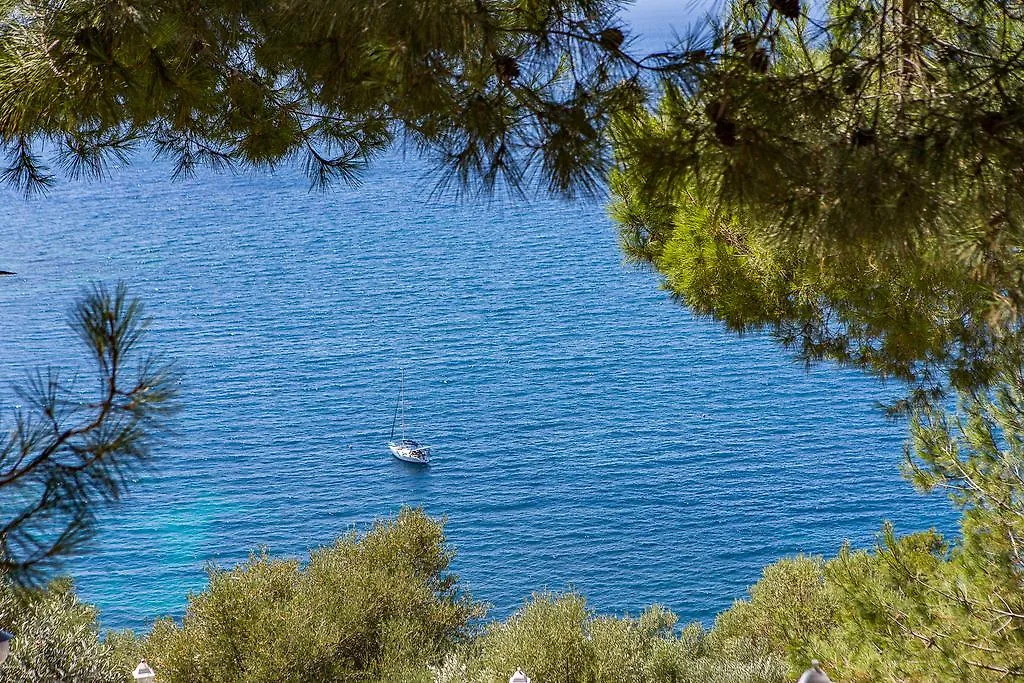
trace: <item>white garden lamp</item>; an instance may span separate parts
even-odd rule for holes
[[[811,667],[805,671],[799,679],[798,683],[831,683],[831,681],[827,675],[821,670],[819,660],[812,660]]]
[[[133,672],[133,676],[137,683],[156,683],[156,677],[155,673],[145,660],[142,660]]]
[[[516,668],[518,669],[512,675],[509,680],[509,683],[531,683],[531,679],[520,669]]]
[[[10,643],[13,637],[13,634],[0,630],[0,664],[2,664],[9,654],[10,648]]]

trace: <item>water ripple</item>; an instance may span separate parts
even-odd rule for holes
[[[89,281],[125,279],[156,316],[151,345],[182,365],[186,406],[152,470],[134,484],[129,501],[104,515],[97,541],[69,565],[85,597],[100,605],[105,625],[138,627],[165,613],[181,614],[187,590],[202,588],[206,562],[237,563],[259,544],[293,557],[409,503],[448,517],[448,534],[459,551],[455,567],[472,591],[505,615],[535,589],[576,586],[602,611],[636,611],[653,602],[665,603],[686,619],[708,619],[743,593],[765,563],[795,552],[834,553],[844,539],[869,545],[884,518],[906,531],[951,523],[943,503],[914,494],[897,474],[903,427],[885,422],[873,405],[896,392],[852,372],[820,367],[806,373],[760,336],[736,338],[670,302],[651,275],[623,267],[613,228],[599,205],[540,200],[525,206],[469,206],[445,198],[425,203],[422,170],[397,156],[383,162],[361,187],[311,195],[300,177],[204,176],[184,183],[166,183],[167,168],[144,162],[101,185],[63,184],[44,200],[5,195],[8,217],[0,226],[1,266],[20,275],[3,281],[0,303],[7,330],[2,384],[43,363],[66,365],[75,343],[62,318],[75,294]],[[407,371],[411,431],[436,446],[436,463],[427,472],[392,460],[385,449],[400,371]]]

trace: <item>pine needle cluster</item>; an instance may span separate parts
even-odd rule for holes
[[[302,0],[248,4],[237,0],[97,2],[93,0],[48,1],[30,0],[5,3],[0,31],[0,138],[8,157],[3,179],[27,192],[43,189],[55,179],[54,163],[69,176],[101,177],[111,163],[122,162],[144,140],[174,162],[175,175],[189,175],[200,165],[268,169],[290,160],[301,163],[314,188],[356,180],[363,165],[397,138],[437,160],[446,180],[491,191],[499,186],[516,191],[531,181],[568,193],[595,190],[610,162],[603,130],[612,113],[644,99],[623,47],[627,36],[615,22],[614,4],[603,0],[377,0],[370,2]]]
[[[112,290],[98,285],[83,298],[72,313],[72,325],[91,353],[97,375],[94,396],[67,382],[55,371],[36,374],[21,392],[23,407],[17,410],[0,443],[0,577],[21,584],[38,584],[49,569],[91,537],[100,509],[122,497],[134,475],[147,463],[155,439],[168,415],[175,410],[176,378],[172,368],[148,357],[136,364],[137,346],[147,326],[140,301],[130,298],[124,285]]]
[[[1024,17],[1011,5],[983,0],[961,4],[918,0],[836,1],[816,9],[777,2],[738,3],[710,30],[700,56],[662,74],[659,107],[641,116],[629,111],[615,120],[614,137],[618,165],[612,188],[619,200],[614,210],[628,255],[661,271],[669,288],[701,313],[714,315],[736,330],[767,329],[806,359],[830,358],[913,383],[923,398],[945,383],[963,387],[984,385],[992,377],[992,354],[1018,345],[1023,288],[1024,117],[1019,112],[1024,96]]]

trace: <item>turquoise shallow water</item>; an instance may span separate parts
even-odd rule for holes
[[[177,360],[185,374],[185,408],[152,470],[137,482],[128,501],[104,514],[98,539],[68,566],[85,598],[101,606],[104,625],[141,627],[160,614],[181,614],[187,590],[202,588],[204,562],[236,563],[260,543],[281,554],[296,555],[409,503],[449,518],[448,532],[459,553],[455,566],[473,593],[505,615],[535,589],[577,587],[603,612],[635,611],[652,602],[664,603],[686,619],[708,619],[743,593],[765,564],[791,552],[834,553],[845,538],[860,546],[870,543],[884,518],[906,531],[952,522],[943,501],[915,494],[897,475],[904,426],[886,422],[873,404],[898,391],[852,372],[822,366],[806,372],[763,337],[734,337],[671,302],[652,275],[623,265],[613,228],[599,204],[536,199],[527,204],[470,204],[425,197],[431,186],[419,165],[397,154],[378,162],[360,187],[310,195],[305,180],[287,170],[276,176],[206,174],[185,183],[167,183],[167,167],[143,160],[101,185],[63,183],[43,200],[2,194],[6,217],[0,223],[0,267],[19,274],[0,282],[0,311],[6,327],[0,387],[43,363],[66,365],[78,356],[63,318],[74,297],[89,281],[123,279],[145,300],[155,320],[151,346]],[[436,462],[428,471],[394,461],[385,449],[401,367],[406,369],[411,433],[435,445]]]

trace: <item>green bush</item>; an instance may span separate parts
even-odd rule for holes
[[[738,647],[736,640],[723,643],[710,637],[700,624],[691,624],[679,632],[675,629],[676,615],[658,606],[651,607],[637,618],[598,616],[588,609],[584,598],[577,594],[558,595],[538,593],[507,621],[492,624],[478,640],[461,666],[448,665],[438,683],[505,683],[510,673],[520,667],[536,683],[732,683],[738,681],[753,683],[781,683],[785,680],[786,666],[781,656]]]
[[[484,609],[459,588],[456,576],[448,571],[453,553],[446,543],[442,524],[418,510],[403,509],[396,519],[379,522],[364,534],[348,533],[332,546],[313,551],[307,563],[256,553],[245,563],[228,570],[211,568],[208,589],[190,596],[183,620],[161,619],[144,639],[128,632],[99,635],[96,609],[78,601],[69,580],[56,581],[43,591],[0,587],[0,622],[18,633],[10,660],[0,671],[0,683],[69,681],[99,683],[130,681],[130,671],[143,656],[153,665],[162,683],[382,681],[396,683],[503,683],[519,667],[537,683],[777,683],[789,681],[815,657],[843,680],[868,682],[896,672],[894,660],[909,657],[920,643],[898,641],[899,629],[890,619],[896,608],[920,621],[929,616],[915,611],[928,596],[905,581],[908,567],[924,577],[937,576],[950,566],[948,549],[934,533],[894,539],[874,552],[843,553],[832,561],[797,556],[768,566],[748,596],[720,614],[710,632],[697,622],[679,630],[675,614],[655,605],[636,617],[597,616],[579,594],[536,593],[509,619],[478,628]],[[942,680],[940,668],[918,657],[920,680]]]
[[[211,569],[208,589],[191,596],[181,626],[169,619],[156,623],[143,648],[162,683],[182,683],[244,680],[248,682],[405,681],[431,680],[428,666],[441,664],[448,652],[471,637],[475,620],[483,615],[483,608],[457,587],[457,577],[447,572],[453,553],[445,542],[442,523],[431,519],[419,510],[403,509],[396,519],[376,523],[365,535],[350,533],[331,546],[314,551],[305,567],[297,561],[272,559],[265,553],[253,555],[247,563],[230,570]]]
[[[586,627],[591,618],[583,597],[575,594],[561,596],[545,593],[535,595],[524,607],[506,621],[492,624],[479,643],[479,654],[469,666],[470,680],[506,683],[511,672],[520,667],[538,683],[586,683],[595,668],[596,658],[593,645],[587,638]]]
[[[114,634],[101,641],[97,620],[98,610],[79,601],[68,578],[54,581],[44,589],[16,589],[0,580],[0,623],[15,633],[9,657],[0,668],[0,683],[124,683],[131,680],[130,673],[134,667],[130,636]]]
[[[715,648],[721,651],[738,648],[765,656],[785,655],[792,664],[791,674],[805,667],[813,658],[820,658],[819,641],[831,629],[836,617],[835,598],[825,580],[825,562],[820,558],[798,556],[781,560],[764,568],[761,579],[749,589],[750,599],[736,601],[732,607],[718,615],[711,635]]]

